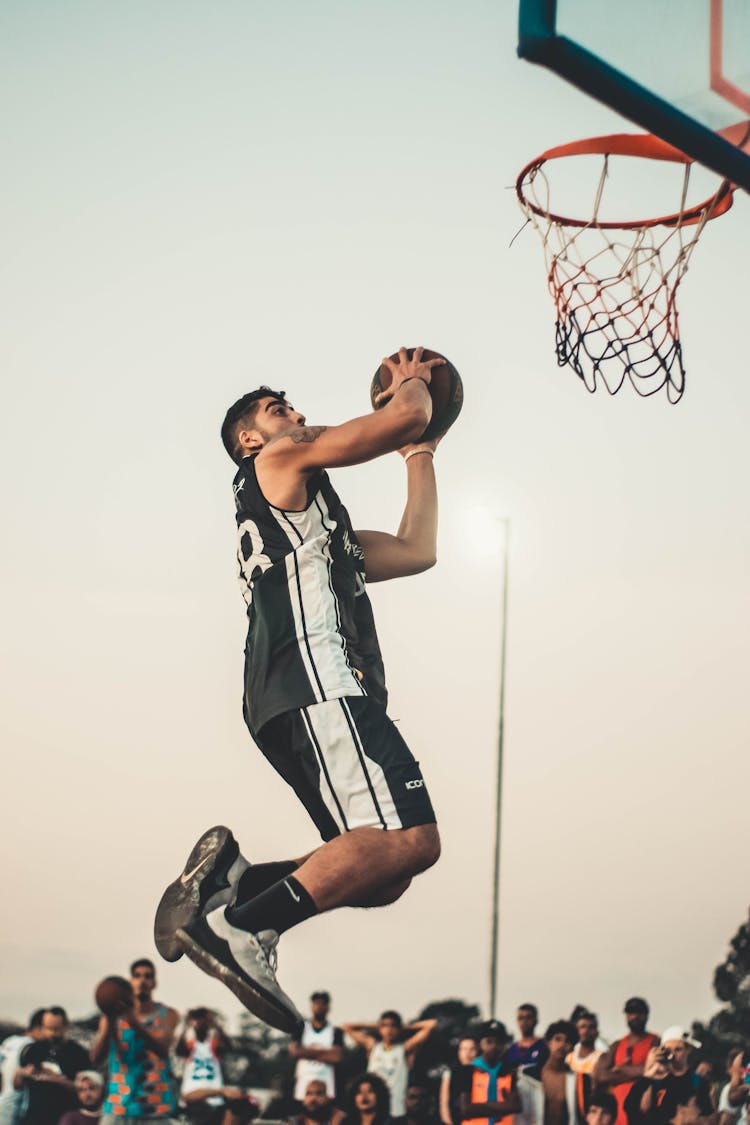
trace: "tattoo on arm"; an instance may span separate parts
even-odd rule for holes
[[[289,435],[295,444],[314,442],[328,428],[325,426],[302,426],[290,432]]]

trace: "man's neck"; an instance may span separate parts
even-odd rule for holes
[[[320,1030],[324,1028],[327,1024],[327,1019],[323,1018],[322,1019],[313,1017],[310,1022],[312,1027],[316,1030]]]
[[[583,1058],[587,1057],[594,1052],[595,1048],[595,1044],[584,1044],[579,1042],[578,1047],[578,1057]]]
[[[630,1031],[627,1037],[628,1040],[634,1042],[639,1042],[643,1040],[649,1033],[645,1030],[638,1032],[634,1031]]]
[[[530,1035],[522,1036],[519,1040],[519,1044],[523,1047],[531,1047],[537,1042],[537,1038],[534,1034]]]
[[[156,1006],[153,1000],[149,998],[144,998],[136,997],[134,1006],[136,1014],[140,1018],[145,1017],[151,1014]]]

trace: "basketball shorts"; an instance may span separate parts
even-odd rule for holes
[[[265,724],[255,738],[265,757],[295,792],[326,841],[354,828],[372,827],[384,830],[407,828],[435,822],[435,815],[419,766],[397,728],[382,706],[367,697],[353,697],[325,701],[280,714]]]

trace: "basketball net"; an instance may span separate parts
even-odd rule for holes
[[[627,379],[638,394],[646,398],[665,387],[668,400],[674,404],[683,395],[685,380],[676,295],[695,246],[707,222],[730,209],[733,199],[733,186],[725,180],[714,195],[695,206],[686,206],[692,159],[658,138],[650,135],[616,135],[588,139],[548,150],[522,169],[515,186],[522,211],[541,237],[546,261],[548,286],[556,308],[556,353],[559,366],[570,365],[591,393],[600,381],[611,395],[617,393]],[[666,161],[685,166],[679,210],[658,218],[618,222],[600,220],[611,155]],[[566,218],[552,211],[550,177],[545,166],[558,158],[594,154],[603,158],[591,218]]]

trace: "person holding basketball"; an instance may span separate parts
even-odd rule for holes
[[[419,766],[386,710],[387,696],[383,666],[366,583],[420,573],[436,563],[437,499],[433,457],[439,438],[419,443],[432,415],[431,372],[446,361],[403,349],[382,363],[392,377],[374,412],[337,426],[310,426],[281,393],[262,385],[230,406],[220,432],[226,449],[239,468],[234,479],[241,587],[248,613],[243,717],[264,755],[300,798],[326,843],[304,857],[249,866],[228,828],[208,829],[193,848],[182,874],[164,893],[155,920],[156,947],[168,961],[185,953],[203,970],[225,983],[250,1010],[278,1029],[296,1033],[303,1019],[275,978],[275,953],[279,935],[317,914],[344,906],[382,906],[399,899],[414,877],[436,863],[441,849],[435,816]],[[405,458],[408,499],[397,534],[355,530],[325,470],[360,464],[396,450]]]

